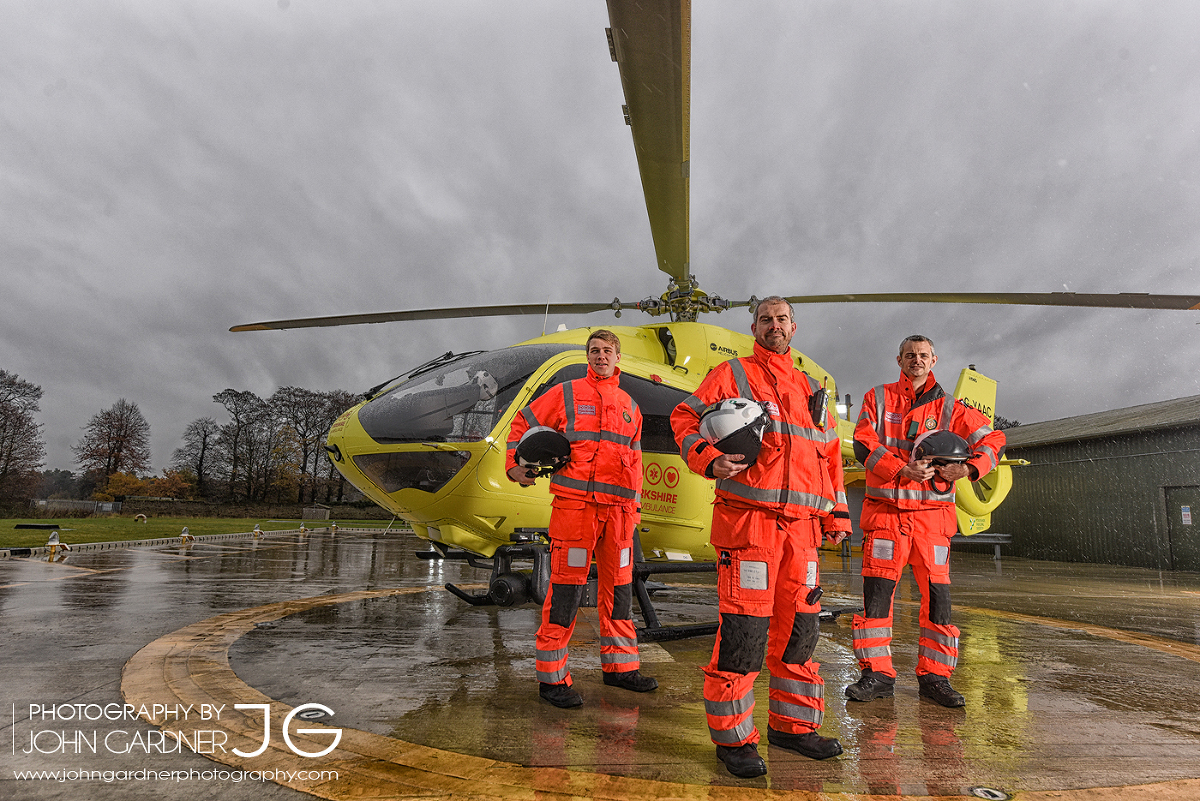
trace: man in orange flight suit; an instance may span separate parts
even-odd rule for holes
[[[767,773],[756,746],[760,738],[753,721],[754,682],[762,667],[764,646],[770,673],[768,742],[817,760],[841,754],[840,742],[816,734],[824,714],[823,683],[812,658],[819,636],[818,548],[823,537],[839,543],[851,529],[844,488],[839,439],[835,420],[823,406],[813,419],[809,400],[820,387],[795,366],[789,346],[796,329],[791,304],[777,295],[758,302],[751,327],[755,340],[753,356],[729,360],[713,369],[693,395],[675,408],[670,420],[684,460],[695,473],[718,479],[710,539],[718,554],[719,628],[712,658],[705,669],[704,694],[708,726],[720,760],[733,775],[747,779]],[[751,465],[738,463],[744,454],[722,454],[698,434],[701,415],[712,403],[741,396],[762,403],[771,416],[758,457]]]
[[[953,482],[967,476],[974,482],[991,471],[1002,458],[1006,435],[992,429],[987,416],[945,394],[931,371],[937,360],[931,339],[917,334],[902,341],[897,361],[901,370],[900,381],[874,388],[864,397],[854,436],[855,455],[866,468],[866,491],[860,521],[864,533],[863,554],[864,613],[853,618],[853,643],[863,676],[844,690],[847,697],[857,702],[893,696],[896,675],[891,652],[894,592],[906,564],[910,564],[921,594],[919,652],[916,668],[920,695],[946,707],[962,707],[966,701],[948,682],[958,660],[959,629],[951,624],[949,560],[950,539],[957,529]],[[968,461],[934,467],[930,459],[910,460],[915,440],[921,433],[945,429],[965,439],[972,452]]]
[[[656,689],[657,681],[641,674],[636,629],[632,619],[633,536],[638,521],[642,477],[641,438],[642,416],[636,403],[619,386],[620,339],[612,332],[603,329],[592,332],[586,344],[588,368],[586,377],[555,386],[517,413],[511,426],[507,450],[508,478],[525,486],[534,484],[534,474],[515,463],[516,444],[530,427],[546,426],[562,432],[571,443],[570,461],[552,476],[550,490],[554,497],[549,530],[551,554],[551,586],[543,605],[542,622],[536,636],[536,669],[541,697],[557,707],[568,708],[583,704],[567,668],[567,648],[594,554],[598,572],[598,609],[601,632],[601,660],[605,684],[643,693]]]

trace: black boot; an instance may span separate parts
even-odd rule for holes
[[[965,700],[963,696],[952,688],[947,677],[934,674],[922,674],[918,676],[919,686],[919,693],[921,697],[927,698],[944,707],[957,708],[965,706]]]
[[[798,734],[785,733],[768,727],[768,741],[771,745],[795,752],[812,759],[819,760],[827,759],[841,754],[843,750],[837,738],[828,738],[818,735],[815,731]]]
[[[653,678],[642,675],[636,670],[625,672],[603,672],[603,680],[605,685],[619,687],[630,691],[642,693],[652,691],[658,687],[658,682]]]
[[[554,684],[540,683],[539,690],[540,697],[555,706],[561,708],[569,708],[581,706],[583,702],[581,695],[570,686],[564,683]]]
[[[767,769],[765,763],[758,753],[755,744],[748,743],[741,746],[733,747],[717,745],[716,750],[717,756],[725,765],[727,769],[731,774],[740,778],[753,778],[767,774]]]
[[[879,698],[892,697],[894,693],[895,678],[872,670],[868,668],[863,670],[861,678],[856,682],[846,687],[844,693],[850,700],[865,702]]]

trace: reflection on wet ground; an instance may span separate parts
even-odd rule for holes
[[[857,677],[848,613],[825,625],[817,654],[827,686],[826,733],[841,737],[846,755],[820,764],[763,747],[771,768],[763,787],[831,792],[938,795],[963,793],[972,786],[1033,790],[1136,784],[1200,776],[1200,690],[1194,646],[1189,658],[1072,627],[1073,622],[1140,632],[1195,646],[1199,613],[1194,595],[1200,576],[1007,560],[998,567],[989,555],[955,554],[956,621],[963,631],[961,662],[954,684],[968,699],[966,710],[948,710],[919,699],[911,672],[916,660],[918,593],[910,580],[898,592],[895,652],[901,675],[896,698],[864,704],[849,703],[840,691]],[[343,694],[337,705],[344,724],[430,746],[529,766],[553,766],[694,784],[739,784],[715,761],[704,725],[700,667],[711,653],[712,637],[644,645],[644,672],[660,679],[660,690],[642,697],[602,685],[594,610],[583,611],[572,647],[572,671],[587,702],[580,710],[559,711],[537,701],[533,673],[534,634],[540,617],[533,605],[507,609],[469,607],[443,592],[358,602],[280,620],[278,628],[247,635],[230,652],[234,670],[249,684],[278,699],[324,680]],[[684,623],[712,619],[714,591],[706,577],[697,576],[655,597],[663,620]],[[827,610],[858,606],[858,561],[828,554],[822,572]],[[430,585],[461,580],[457,565],[424,564]],[[1007,611],[1047,618],[1050,626],[1007,617]],[[321,636],[329,647],[320,654],[304,645]],[[755,694],[766,699],[765,674]]]
[[[269,697],[291,705],[316,701],[336,710],[337,724],[463,754],[537,767],[556,767],[689,784],[887,795],[959,795],[978,785],[1010,792],[1132,785],[1200,777],[1200,575],[991,558],[990,554],[954,553],[955,621],[963,631],[960,664],[953,683],[968,698],[965,710],[946,710],[917,697],[915,678],[918,592],[908,578],[898,591],[895,651],[901,673],[895,698],[863,704],[848,703],[840,690],[857,677],[848,614],[824,624],[817,654],[826,684],[825,734],[841,737],[846,754],[820,764],[763,746],[770,774],[752,783],[735,780],[716,760],[705,730],[700,669],[711,653],[712,637],[643,645],[643,671],[661,681],[656,693],[636,695],[602,685],[594,610],[583,610],[573,643],[571,669],[587,703],[578,710],[558,710],[537,700],[532,651],[539,611],[530,605],[507,609],[468,606],[439,588],[446,582],[470,583],[487,577],[458,563],[427,562],[413,557],[422,544],[407,533],[374,536],[343,533],[208,545],[71,554],[65,562],[19,559],[0,562],[0,623],[5,645],[3,660],[13,711],[10,734],[29,726],[17,710],[27,701],[119,701],[120,668],[149,641],[220,613],[288,600],[398,587],[430,587],[429,591],[349,601],[302,612],[261,625],[230,646],[230,663],[240,679]],[[664,623],[712,620],[714,591],[708,576],[695,575],[655,596]],[[829,553],[822,564],[826,609],[859,606],[858,561]],[[221,788],[222,797],[300,797],[275,785]],[[97,797],[161,797],[152,787],[99,787]],[[39,767],[78,763],[61,755],[37,759]],[[755,716],[765,728],[765,675]],[[202,757],[177,755],[170,764],[209,764]],[[14,767],[32,767],[33,760],[13,753]],[[105,765],[139,764],[135,758],[113,757]],[[171,788],[169,797],[190,798],[187,788]]]

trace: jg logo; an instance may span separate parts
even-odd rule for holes
[[[288,748],[298,756],[313,758],[324,756],[336,748],[340,741],[342,733],[342,729],[297,729],[295,733],[305,735],[333,735],[332,743],[322,750],[314,752],[306,751],[298,747],[291,738],[291,726],[294,718],[299,717],[303,720],[319,717],[318,712],[330,716],[334,714],[333,710],[323,705],[315,703],[308,703],[295,708],[284,718],[282,726],[282,736]],[[237,748],[232,749],[233,753],[244,758],[256,757],[265,752],[270,742],[270,704],[234,704],[236,710],[261,710],[263,715],[263,740],[258,749],[252,752],[244,752]]]

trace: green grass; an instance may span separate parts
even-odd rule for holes
[[[70,544],[143,540],[179,536],[186,525],[193,536],[251,532],[257,523],[263,532],[297,529],[300,521],[273,521],[261,519],[211,518],[149,518],[144,524],[131,517],[97,517],[93,518],[0,519],[0,548],[45,546],[52,529],[16,529],[15,525],[23,523],[40,524],[59,523],[60,541]],[[388,520],[359,520],[340,523],[344,527],[388,527]],[[313,529],[328,527],[329,521],[306,521],[306,526]],[[400,520],[392,528],[407,527]]]

